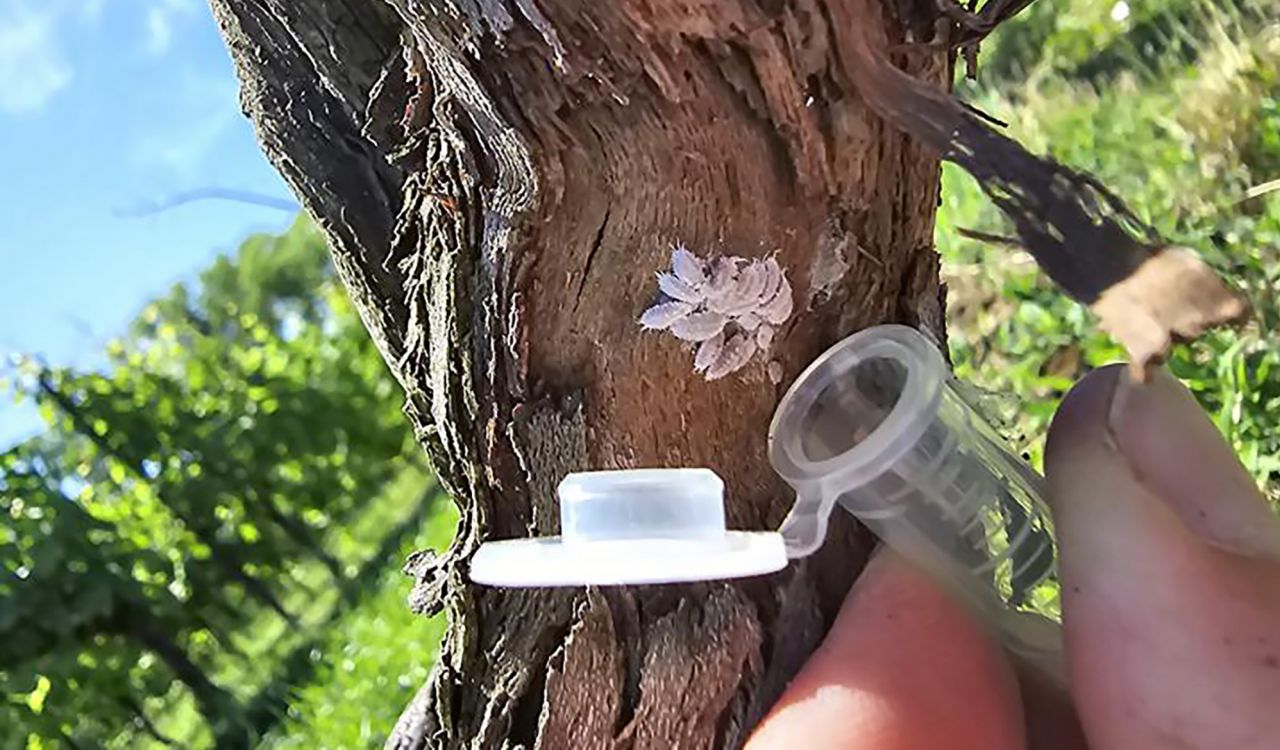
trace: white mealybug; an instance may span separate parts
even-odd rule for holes
[[[641,315],[640,323],[646,330],[665,330],[682,341],[695,344],[694,369],[709,380],[715,380],[737,371],[749,363],[757,352],[768,354],[777,331],[793,313],[793,293],[783,268],[773,255],[763,260],[721,256],[711,259],[700,258],[681,244],[676,244],[671,255],[671,270],[657,273],[657,281],[661,297]]]
[[[719,358],[725,342],[724,332],[722,330],[719,334],[701,343],[696,350],[694,368],[696,372],[704,372],[712,366]]]
[[[706,380],[716,380],[734,372],[747,364],[756,352],[756,343],[754,337],[740,330],[726,339],[722,347],[718,359],[705,372]]]
[[[709,311],[691,313],[674,321],[668,326],[668,330],[679,339],[690,342],[701,342],[713,337],[723,331],[728,320],[724,315]]]
[[[793,310],[793,300],[790,285],[783,278],[784,282],[777,295],[765,302],[760,308],[759,312],[764,319],[775,326],[780,326],[789,318]]]
[[[749,265],[741,271],[723,291],[717,295],[709,295],[707,304],[709,309],[730,316],[744,315],[759,306],[759,295],[765,281],[763,269],[757,265]]]
[[[680,243],[673,247],[672,260],[672,272],[684,282],[695,289],[707,283],[707,276],[705,264]]]
[[[658,288],[667,296],[676,300],[698,304],[704,300],[705,296],[698,289],[675,274],[667,273],[658,273]]]
[[[738,265],[744,259],[736,258],[725,258],[721,257],[709,262],[710,272],[705,292],[709,300],[718,300],[733,292],[738,273]]]
[[[774,257],[769,257],[762,266],[766,277],[766,282],[765,287],[760,295],[762,299],[771,299],[777,295],[782,286],[786,281],[784,273],[780,265]]]
[[[755,333],[756,344],[758,349],[762,351],[767,351],[771,346],[774,336],[775,330],[771,325],[763,324],[758,327]]]
[[[645,328],[651,330],[662,330],[670,326],[673,322],[686,316],[693,312],[696,306],[687,302],[673,301],[655,305],[647,309],[640,318],[640,324]]]
[[[739,276],[738,283],[738,295],[745,298],[756,300],[761,298],[769,281],[769,272],[765,263],[755,262],[745,268]]]
[[[756,312],[752,311],[743,314],[735,318],[735,322],[745,331],[755,331],[763,323],[760,317]]]

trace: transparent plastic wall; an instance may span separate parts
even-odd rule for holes
[[[1061,653],[1055,543],[1049,513],[1041,496],[1041,478],[1018,457],[1005,449],[999,435],[954,388],[939,350],[918,332],[904,326],[880,326],[853,335],[828,351],[799,378],[778,409],[770,433],[770,456],[776,470],[796,488],[797,502],[781,529],[790,558],[805,556],[822,544],[829,514],[838,506],[852,513],[894,549],[929,570],[976,609],[981,619],[999,629],[1008,647],[1059,676]]]

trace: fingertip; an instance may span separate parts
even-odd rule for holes
[[[1280,560],[1280,522],[1232,448],[1187,387],[1165,370],[1156,370],[1146,384],[1126,384],[1117,400],[1111,431],[1135,474],[1178,515],[1191,531],[1209,543],[1248,556]]]
[[[1023,747],[1023,726],[1016,679],[1000,648],[954,599],[899,556],[887,550],[875,556],[849,594],[826,639],[757,730],[747,747],[757,750],[790,747],[892,750],[913,750],[924,747],[991,750]]]
[[[1280,560],[1280,523],[1229,445],[1183,383],[1161,368],[1154,371],[1146,383],[1131,381],[1124,366],[1114,365],[1090,372],[1066,395],[1050,427],[1046,448],[1046,473],[1050,479],[1089,484],[1093,475],[1081,467],[1108,453],[1118,468],[1148,489],[1154,499],[1166,506],[1191,533],[1216,546],[1251,556]],[[1055,514],[1075,512],[1076,508],[1062,508],[1063,493],[1049,493]]]
[[[1126,377],[1123,365],[1110,365],[1090,371],[1068,391],[1052,420],[1046,441],[1045,454],[1046,473],[1052,472],[1054,465],[1063,461],[1077,447],[1084,443],[1105,439],[1105,433],[1118,384],[1121,378]]]

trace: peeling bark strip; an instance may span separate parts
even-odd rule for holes
[[[1166,358],[1173,343],[1192,339],[1212,327],[1241,320],[1249,312],[1246,303],[1189,250],[1171,247],[1135,217],[1123,203],[1095,179],[1049,159],[1034,156],[1015,141],[999,133],[945,91],[895,69],[886,54],[888,42],[877,28],[864,24],[849,27],[849,74],[872,108],[894,124],[970,172],[1013,224],[1022,245],[1033,255],[1046,274],[1074,298],[1090,306],[1099,317],[1101,327],[1123,344],[1133,360],[1134,374],[1142,381],[1149,367]],[[1017,0],[987,3],[988,9],[1018,11],[1028,3]],[[875,9],[876,0],[858,0],[862,13],[849,17],[849,24]],[[975,16],[968,26],[972,36],[984,33],[985,23]],[[954,15],[959,7],[949,0],[940,0]]]
[[[568,469],[706,465],[727,479],[729,524],[744,529],[776,528],[792,498],[768,467],[765,431],[782,388],[822,350],[854,330],[887,320],[918,323],[941,335],[937,260],[931,248],[939,176],[935,154],[887,125],[869,109],[848,59],[857,28],[897,44],[928,39],[946,21],[932,2],[884,0],[885,8],[858,0],[619,0],[596,3],[548,0],[210,0],[242,83],[242,103],[268,155],[328,237],[338,271],[406,395],[406,413],[460,511],[459,531],[447,555],[416,554],[405,567],[418,580],[410,602],[420,612],[446,611],[451,622],[434,671],[391,735],[388,747],[554,747],[568,733],[577,747],[737,747],[829,625],[867,550],[868,537],[841,519],[816,559],[767,578],[725,584],[598,591],[491,590],[467,584],[466,563],[482,539],[522,536],[555,527],[554,486]],[[653,279],[675,241],[750,259],[776,258],[796,290],[797,309],[771,342],[772,364],[709,383],[689,367],[688,352],[667,337],[645,336],[634,323],[653,298]],[[938,44],[896,59],[910,77],[944,90],[951,78],[951,56]],[[405,648],[431,648],[406,632]]]
[[[685,599],[671,612],[656,621],[646,634],[646,650],[640,685],[640,697],[635,716],[621,734],[639,748],[699,748],[716,746],[723,722],[741,728],[742,702],[733,700],[739,692],[752,693],[759,678],[762,635],[755,611],[747,599],[732,587],[721,585],[697,600]]]
[[[575,623],[565,644],[553,654],[547,666],[546,695],[539,721],[536,750],[557,750],[561,748],[579,748],[583,750],[607,750],[613,747],[618,728],[624,689],[625,656],[618,642],[612,613],[607,602],[597,589],[591,589],[575,616]]]

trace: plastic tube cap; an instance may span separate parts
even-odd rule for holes
[[[721,579],[766,574],[783,568],[787,561],[781,536],[775,532],[725,531],[722,480],[709,469],[646,469],[569,474],[559,485],[562,536],[486,542],[471,560],[470,577],[476,583],[512,587],[645,584]]]

